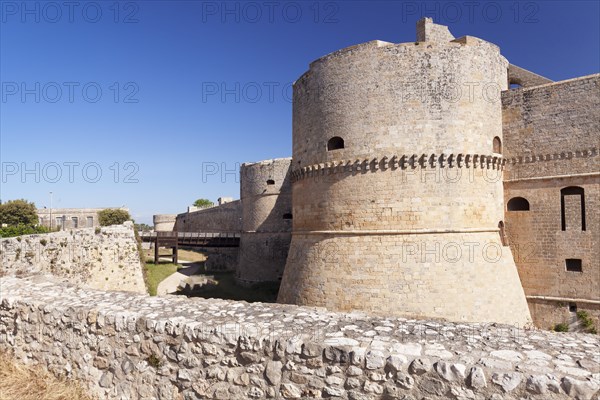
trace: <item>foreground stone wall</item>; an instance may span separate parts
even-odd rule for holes
[[[44,364],[56,374],[80,379],[102,399],[240,399],[253,398],[426,399],[458,398],[463,399],[535,399],[596,398],[600,381],[599,366],[600,342],[596,335],[529,331],[502,325],[470,325],[389,318],[368,317],[362,314],[344,314],[303,307],[206,299],[160,298],[131,294],[87,290],[34,278],[22,279],[10,277],[0,281],[0,348],[11,350],[20,360]]]
[[[96,289],[129,291],[139,293],[146,293],[142,267],[133,230],[133,224],[127,222],[125,226],[117,226],[77,229],[46,234],[32,235],[0,239],[0,276],[26,276],[42,274],[48,274],[77,285]]]

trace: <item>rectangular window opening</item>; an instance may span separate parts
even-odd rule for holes
[[[580,259],[566,259],[565,261],[566,269],[567,271],[572,272],[582,272],[582,260]]]

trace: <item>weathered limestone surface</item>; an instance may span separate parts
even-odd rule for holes
[[[294,218],[291,243],[278,300],[285,303],[326,307],[338,311],[365,310],[381,314],[422,318],[444,318],[455,321],[515,323],[526,324],[530,315],[510,248],[504,245],[499,227],[504,218],[502,172],[504,161],[493,143],[502,141],[502,111],[500,92],[508,88],[507,61],[494,44],[470,36],[454,40],[446,28],[426,19],[418,22],[419,42],[397,44],[374,41],[336,51],[311,63],[309,70],[294,83],[292,190]],[[469,254],[469,246],[478,248]]]
[[[133,294],[88,290],[48,281],[41,277],[23,279],[8,277],[0,281],[0,348],[12,350],[20,360],[45,364],[55,374],[79,378],[102,399],[239,399],[252,398],[435,399],[453,398],[464,399],[597,399],[600,380],[600,343],[597,335],[522,330],[506,325],[457,324],[335,313],[313,308],[207,299],[159,298]]]
[[[177,216],[176,214],[158,214],[153,216],[153,223],[155,232],[164,231],[173,231],[175,224]]]
[[[510,90],[502,93],[504,145],[504,155],[507,160],[505,171],[505,205],[513,198],[521,197],[529,202],[529,210],[506,210],[506,230],[534,321],[540,327],[548,329],[559,323],[570,323],[576,316],[571,310],[584,311],[592,318],[597,330],[600,330],[600,215],[600,169],[599,144],[600,121],[597,110],[600,106],[600,73],[594,75],[533,87]],[[582,272],[567,271],[564,259],[581,259]],[[578,187],[584,192],[583,199],[578,195],[565,196],[561,203],[561,190],[568,187]],[[560,225],[564,206],[565,230]]]
[[[217,206],[186,213],[177,214],[174,230],[181,232],[241,232],[241,220],[242,214],[241,201],[237,200]]]
[[[290,173],[291,158],[281,158],[253,163],[245,163],[241,167],[242,234],[240,240],[240,261],[236,273],[236,281],[240,284],[249,286],[261,282],[276,282],[281,279],[285,265],[291,238],[292,218],[292,207]]]
[[[146,293],[142,265],[140,260],[132,224],[126,222],[125,225],[67,230],[53,233],[0,239],[0,276],[7,275],[12,276],[51,275],[73,284],[95,289],[129,291],[139,293]]]

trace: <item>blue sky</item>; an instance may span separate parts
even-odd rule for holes
[[[235,172],[241,163],[291,155],[291,83],[305,71],[312,60],[344,47],[376,39],[394,42],[415,41],[415,21],[424,16],[432,16],[436,22],[448,25],[456,37],[468,34],[496,43],[510,62],[557,81],[599,72],[600,68],[600,10],[598,1],[464,1],[446,2],[394,1],[249,1],[80,1],[70,6],[61,1],[25,2],[0,0],[0,159],[2,167],[0,199],[26,198],[40,207],[49,205],[49,192],[53,192],[53,207],[83,207],[128,206],[137,222],[151,223],[153,213],[180,213],[197,198],[239,197],[239,183]]]

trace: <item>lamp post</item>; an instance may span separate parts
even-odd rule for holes
[[[50,210],[49,215],[50,221],[49,223],[50,231],[52,231],[52,198],[53,192],[49,192],[50,196]]]

